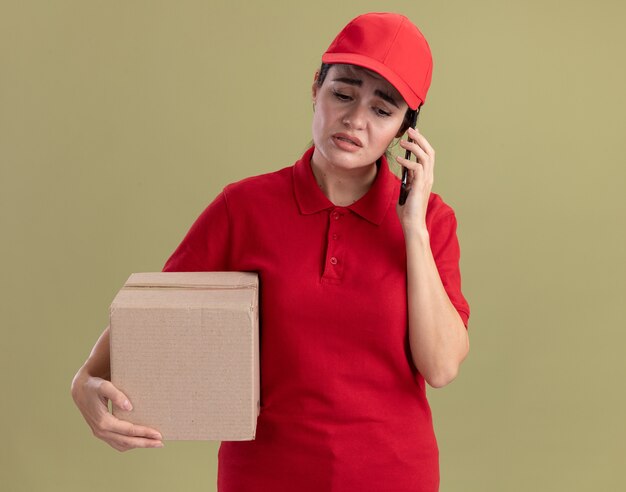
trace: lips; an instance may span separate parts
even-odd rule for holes
[[[360,140],[356,137],[343,133],[338,133],[331,135],[334,137],[333,138],[351,143],[359,147],[362,147],[362,144]]]

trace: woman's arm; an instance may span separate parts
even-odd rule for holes
[[[423,135],[416,130],[409,128],[409,136],[414,142],[401,140],[400,145],[416,156],[417,163],[397,156],[398,162],[409,169],[409,180],[410,192],[405,205],[396,207],[404,231],[407,257],[407,283],[409,334],[409,341],[414,364],[431,387],[442,387],[452,381],[458,373],[459,367],[469,352],[469,340],[467,331],[458,312],[451,302],[441,280],[430,245],[430,238],[425,219],[432,186],[435,152]]]
[[[428,231],[424,230],[420,232],[406,235],[407,261],[407,283],[409,334],[409,342],[414,363],[429,385],[437,388],[447,385],[457,376],[460,365],[469,352],[469,340],[467,330],[458,312],[451,302],[444,288],[431,251]]]
[[[113,405],[121,409],[131,410],[132,406],[126,396],[110,382],[110,366],[109,327],[107,327],[99,338],[92,350],[90,355],[73,379],[71,386],[71,394],[74,401],[95,436],[120,451],[141,447],[162,447],[162,437],[158,431],[150,428],[133,424],[116,418],[108,410],[108,401],[111,400]]]
[[[95,344],[88,358],[76,375],[72,383],[72,387],[74,387],[74,383],[78,377],[93,376],[105,379],[110,380],[110,343],[109,336],[111,327],[107,326]]]

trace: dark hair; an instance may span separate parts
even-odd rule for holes
[[[407,108],[402,124],[399,130],[400,135],[404,134],[410,126],[412,121],[415,116],[415,112],[418,111],[410,108]],[[318,76],[316,82],[319,87],[321,87],[325,79],[332,64],[322,63],[319,70]]]

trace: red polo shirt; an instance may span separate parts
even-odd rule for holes
[[[438,451],[424,381],[412,362],[408,340],[406,285],[406,253],[403,233],[395,208],[399,192],[399,180],[390,170],[384,156],[372,187],[364,197],[348,207],[334,206],[318,187],[310,166],[312,147],[293,166],[231,184],[201,213],[162,271],[258,271],[261,285],[260,320],[261,406],[255,441],[222,441],[218,458],[218,488],[220,492],[352,492],[356,491],[431,492],[439,489]],[[435,193],[430,196],[426,219],[433,253],[445,289],[467,327],[469,307],[461,291],[456,220],[453,210]]]

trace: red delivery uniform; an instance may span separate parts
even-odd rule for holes
[[[382,492],[435,492],[439,485],[438,451],[424,380],[412,362],[408,340],[405,239],[396,211],[400,185],[384,155],[377,161],[378,172],[369,192],[350,206],[334,206],[319,188],[311,168],[312,146],[294,165],[275,172],[254,177],[227,186],[201,214],[166,263],[162,271],[257,271],[260,279],[260,345],[261,407],[255,441],[221,442],[218,459],[218,491],[223,492]],[[454,211],[436,194],[431,192],[426,217],[432,251],[444,288],[467,328],[470,309],[462,293],[459,266],[460,253]]]

